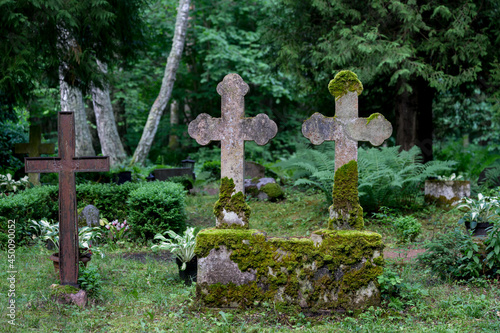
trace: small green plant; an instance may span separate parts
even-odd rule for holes
[[[195,228],[191,227],[186,229],[183,235],[181,236],[170,230],[166,232],[172,239],[168,239],[163,236],[164,235],[158,234],[155,235],[154,239],[159,239],[162,241],[160,243],[152,246],[151,249],[155,250],[156,249],[168,250],[178,258],[182,263],[181,271],[186,269],[186,264],[194,258],[195,254],[194,250],[196,245]]]
[[[8,192],[15,192],[19,189],[24,188],[29,184],[28,177],[29,176],[26,176],[16,181],[10,173],[8,173],[5,175],[0,174],[0,196],[3,195]]]
[[[457,176],[455,173],[453,173],[449,176],[441,176],[443,175],[437,176],[438,181],[439,180],[444,181],[455,181],[462,180],[463,178],[462,174]]]
[[[393,224],[394,224],[399,243],[406,243],[414,241],[419,234],[420,236],[422,224],[414,217],[410,215],[411,216],[401,216],[394,219]]]
[[[475,229],[478,223],[490,223],[494,219],[498,219],[499,216],[496,211],[500,206],[499,197],[489,197],[479,193],[477,200],[472,198],[463,198],[461,203],[457,206],[457,209],[465,209],[466,211],[463,217],[459,220],[458,224],[470,223],[470,228]]]
[[[403,310],[406,306],[411,306],[416,304],[415,300],[427,295],[427,291],[422,289],[420,285],[414,285],[404,281],[397,272],[393,270],[389,267],[385,267],[382,275],[378,276],[378,280],[382,297],[387,303],[389,307],[399,311]]]
[[[107,236],[109,240],[114,241],[121,241],[127,238],[128,233],[127,232],[130,228],[125,219],[122,223],[120,223],[117,218],[111,222],[110,222],[105,218],[103,218],[99,220],[99,224],[107,230]]]
[[[78,277],[78,283],[82,289],[86,291],[90,297],[97,297],[101,291],[102,285],[102,279],[97,266],[90,264],[86,267],[82,264],[80,264],[79,272]]]

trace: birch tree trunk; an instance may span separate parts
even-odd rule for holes
[[[162,115],[171,96],[176,74],[181,58],[185,42],[190,4],[190,0],[179,0],[174,34],[172,46],[167,62],[160,92],[158,96],[150,110],[148,118],[144,128],[142,136],[131,160],[131,164],[137,163],[143,165],[148,155]]]
[[[102,154],[105,156],[109,156],[111,167],[121,164],[125,161],[126,157],[125,151],[120,139],[118,132],[111,102],[109,88],[108,84],[104,84],[103,89],[101,89],[94,85],[91,86],[91,91],[93,102],[93,107],[96,119],[97,130],[101,146]],[[98,67],[103,73],[107,73],[107,64],[103,63],[97,60]]]
[[[64,70],[66,65],[64,63],[59,66],[60,96],[61,111],[70,111],[74,112],[75,126],[75,156],[79,157],[88,156],[96,156],[95,151],[92,145],[92,139],[87,121],[84,102],[82,93],[80,89],[76,87],[71,87],[64,79]]]

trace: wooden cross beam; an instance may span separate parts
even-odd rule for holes
[[[15,145],[15,154],[28,154],[29,157],[38,157],[42,154],[54,154],[54,144],[41,144],[41,127],[38,125],[31,125],[29,132],[29,143],[20,143]],[[32,184],[36,186],[40,185],[40,173],[28,173],[29,180]]]
[[[335,117],[326,117],[319,113],[315,113],[307,120],[303,123],[302,130],[303,135],[310,140],[312,144],[318,145],[325,141],[335,141],[335,170],[352,160],[357,161],[357,155],[358,141],[368,141],[376,146],[382,144],[392,133],[392,125],[385,119],[383,115],[376,113],[367,118],[358,118],[358,96],[362,90],[362,85],[354,73],[347,71],[342,71],[335,76],[335,79],[330,82],[329,89],[336,99],[335,104]]]
[[[249,90],[249,87],[238,74],[229,74],[224,77],[223,81],[218,84],[217,89],[218,94],[222,96],[221,118],[214,118],[206,114],[201,114],[193,121],[189,124],[188,131],[190,136],[195,139],[200,145],[205,145],[212,141],[221,141],[221,178],[227,177],[234,180],[235,188],[234,193],[241,192],[244,194],[244,141],[254,141],[260,145],[264,145],[277,134],[277,124],[264,114],[260,114],[253,118],[245,118],[244,112],[244,97]]]
[[[51,173],[55,172],[59,173],[59,215],[60,233],[59,237],[60,241],[59,257],[60,261],[60,277],[62,285],[69,285],[78,286],[77,280],[78,276],[78,243],[77,216],[75,172],[88,172],[109,171],[109,157],[75,157],[75,129],[74,116],[72,112],[59,112],[58,137],[59,157],[41,158],[25,158],[25,172]]]

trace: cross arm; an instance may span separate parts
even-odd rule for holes
[[[369,141],[372,145],[378,146],[382,144],[385,140],[391,136],[392,132],[392,126],[390,122],[386,120],[384,116],[380,113],[376,113],[367,118],[357,118],[352,122],[347,125],[347,133],[350,138],[357,141]]]
[[[255,141],[259,145],[265,145],[268,141],[276,136],[277,132],[277,127],[276,123],[272,120],[265,114],[259,114],[255,117],[251,118],[244,118],[242,122],[242,132],[243,140],[248,141]]]
[[[25,173],[45,173],[58,172],[62,169],[61,158],[57,157],[52,158],[40,157],[34,157],[30,158],[25,158]]]
[[[325,141],[333,141],[337,140],[338,132],[340,129],[340,124],[335,117],[326,117],[319,113],[314,113],[311,117],[304,122],[302,126],[302,132],[304,136],[310,140],[312,144],[317,145],[321,144]]]
[[[101,157],[79,157],[73,159],[73,168],[75,172],[100,172],[109,171],[110,167],[109,156],[103,156]]]
[[[199,115],[195,120],[190,123],[188,127],[188,131],[189,135],[197,141],[200,145],[206,145],[212,141],[221,141],[224,131],[222,119],[218,118],[214,118],[207,114],[204,113]]]

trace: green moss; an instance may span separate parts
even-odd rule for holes
[[[71,285],[56,285],[52,287],[51,294],[52,296],[56,296],[58,297],[64,294],[75,294],[79,292],[81,290]]]
[[[356,74],[351,71],[345,70],[341,71],[335,75],[334,79],[329,82],[328,88],[330,92],[335,97],[336,101],[349,92],[353,92],[356,91],[358,95],[362,93],[363,87],[362,83],[359,80]]]
[[[277,183],[268,183],[261,188],[262,191],[268,195],[270,201],[276,201],[282,199],[284,196],[284,192],[281,188]]]
[[[221,307],[238,305],[246,307],[264,300],[271,301],[279,301],[280,297],[285,301],[297,305],[301,297],[307,299],[307,305],[333,309],[350,306],[352,294],[347,293],[353,286],[364,285],[372,281],[376,282],[377,273],[382,269],[383,261],[377,258],[373,259],[373,266],[369,259],[355,274],[349,268],[373,257],[375,250],[382,254],[383,246],[381,235],[370,231],[348,230],[319,230],[313,233],[322,240],[319,242],[309,238],[267,238],[262,232],[255,230],[234,230],[213,228],[203,230],[198,233],[195,251],[199,259],[208,256],[211,250],[224,246],[231,252],[230,259],[237,264],[239,269],[243,272],[251,270],[256,272],[256,280],[249,284],[238,286],[232,284],[224,285],[219,284],[209,285],[201,283],[197,287],[197,294],[202,303],[208,306]],[[335,301],[323,302],[325,295],[330,295],[341,289],[346,296]],[[322,276],[315,276],[319,268],[331,272]],[[337,279],[334,272],[345,270],[343,278]],[[280,296],[281,291],[285,294]],[[352,279],[361,280],[357,282]]]
[[[238,192],[233,195],[232,194],[235,188],[234,181],[229,178],[225,177],[221,179],[221,184],[219,198],[214,207],[214,214],[220,223],[219,228],[226,228],[229,226],[225,223],[222,223],[224,215],[223,211],[236,213],[241,220],[246,224],[242,225],[236,225],[238,224],[231,225],[231,228],[242,228],[247,229],[250,216],[251,210],[247,203],[245,202],[245,198],[242,192]]]
[[[367,123],[366,123],[367,125],[373,120],[379,117],[381,117],[385,119],[385,118],[382,114],[378,113],[374,113],[370,115],[367,119]]]
[[[336,228],[343,229],[355,229],[360,230],[364,228],[363,214],[363,210],[359,203],[358,190],[358,175],[357,162],[353,160],[338,169],[335,173],[334,177],[333,196],[333,203],[331,210],[333,213],[329,221],[329,228],[332,229]]]

